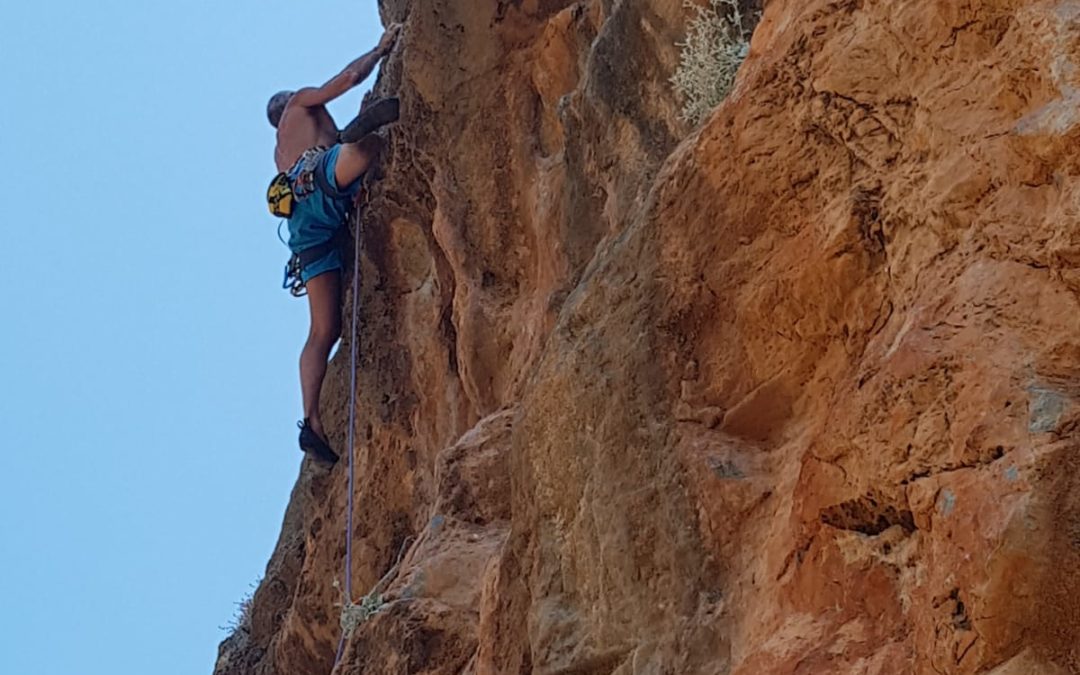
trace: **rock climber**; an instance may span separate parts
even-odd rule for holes
[[[381,139],[371,132],[398,119],[398,99],[384,99],[364,107],[356,119],[340,132],[325,106],[365,80],[382,58],[392,50],[400,32],[400,25],[389,26],[375,48],[349,64],[342,72],[321,86],[274,94],[267,106],[268,121],[277,129],[275,160],[279,173],[269,187],[267,198],[272,214],[288,219],[288,246],[293,254],[286,272],[286,285],[297,295],[307,294],[310,312],[310,330],[299,361],[304,420],[298,423],[300,448],[322,462],[333,463],[339,458],[330,446],[320,417],[319,400],[330,351],[340,336],[341,271],[343,264],[339,245],[349,212],[361,185],[361,177],[374,164],[381,148]]]

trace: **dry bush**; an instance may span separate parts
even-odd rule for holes
[[[685,4],[696,12],[696,16],[689,22],[686,41],[681,44],[680,63],[671,81],[676,91],[683,99],[682,119],[696,125],[702,121],[727,95],[734,84],[736,73],[748,54],[750,37],[759,17],[756,13],[750,16],[744,12],[738,0],[711,0],[705,7],[689,1]]]

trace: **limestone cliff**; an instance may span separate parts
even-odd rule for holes
[[[352,633],[337,675],[402,674],[993,673],[997,675],[1080,673],[1080,2],[1069,0],[770,0],[732,94],[698,130],[682,124],[670,81],[690,11],[678,0],[382,0],[384,19],[406,23],[401,44],[384,69],[376,91],[401,96],[404,120],[390,133],[382,180],[369,186],[360,217],[361,326],[333,362],[323,400],[336,447],[345,446],[349,342],[360,346],[354,573],[359,590],[373,587],[410,543],[378,611]],[[217,675],[327,675],[338,640],[347,472],[305,465],[247,627],[222,644]]]

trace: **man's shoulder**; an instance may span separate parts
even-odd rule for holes
[[[317,109],[325,107],[319,95],[321,89],[317,87],[305,87],[296,91],[286,105],[286,110],[301,108],[307,110]]]

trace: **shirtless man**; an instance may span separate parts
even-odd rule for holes
[[[267,109],[269,121],[277,130],[275,161],[279,172],[285,173],[293,194],[292,214],[289,218],[289,246],[300,265],[300,277],[306,288],[310,311],[310,331],[300,358],[300,374],[304,415],[299,438],[300,448],[323,462],[334,463],[338,458],[328,444],[319,413],[319,399],[330,351],[340,335],[341,272],[343,266],[337,241],[363,176],[377,157],[381,140],[369,132],[398,118],[397,99],[387,99],[366,107],[341,134],[325,106],[365,80],[380,60],[392,50],[401,28],[395,24],[385,32],[376,48],[352,62],[343,71],[322,86],[279,92],[270,99]]]

